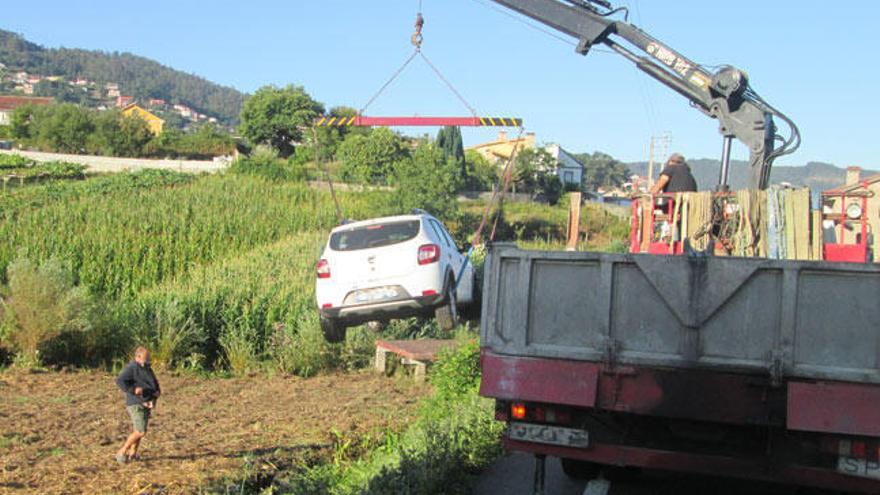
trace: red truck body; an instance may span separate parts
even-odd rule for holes
[[[696,261],[680,256],[621,255],[524,251],[508,246],[496,246],[488,256],[484,289],[481,395],[496,399],[496,419],[508,422],[503,444],[509,449],[610,466],[642,468],[736,477],[863,493],[880,493],[880,340],[874,336],[880,315],[875,296],[880,296],[880,269],[871,265],[710,258]],[[713,283],[731,285],[723,295],[711,294]],[[839,289],[827,295],[827,308],[820,307],[822,291]],[[752,306],[759,315],[736,314]],[[733,268],[754,267],[747,276]],[[860,357],[858,348],[872,347]],[[840,319],[837,329],[829,324]]]

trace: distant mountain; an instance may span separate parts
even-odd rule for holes
[[[219,85],[200,77],[170,68],[150,59],[127,53],[108,52],[65,48],[46,48],[26,40],[21,35],[0,29],[0,63],[5,64],[7,71],[23,71],[44,76],[61,76],[69,80],[82,78],[102,84],[117,83],[122,94],[133,96],[142,101],[149,98],[161,99],[173,104],[185,105],[206,115],[215,117],[225,124],[231,124],[237,121],[245,95],[233,88]]]
[[[787,182],[795,186],[806,186],[815,192],[821,191],[842,185],[845,181],[846,170],[827,163],[817,162],[810,162],[803,166],[774,166],[771,172],[771,183],[777,184],[783,182]],[[688,161],[700,190],[711,190],[718,182],[720,167],[720,161],[711,159],[696,159]],[[744,161],[732,160],[730,168],[730,182],[731,189],[742,189],[748,187],[748,163]],[[636,162],[627,164],[631,172],[643,176],[647,176],[648,162]],[[864,170],[862,176],[876,174],[876,171]],[[659,171],[655,163],[655,178]]]

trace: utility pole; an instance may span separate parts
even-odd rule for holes
[[[658,136],[651,136],[649,151],[648,176],[648,188],[650,189],[654,183],[654,171],[655,157],[658,158],[657,162],[663,162],[666,158],[668,154],[669,145],[671,141],[671,136],[667,134],[665,134]]]

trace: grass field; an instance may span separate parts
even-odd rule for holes
[[[246,472],[253,483],[258,476],[270,478],[283,470],[333,463],[334,457],[353,457],[381,441],[388,432],[398,431],[414,420],[420,398],[430,389],[406,379],[392,379],[366,372],[324,375],[309,379],[259,376],[228,379],[202,378],[191,375],[158,374],[164,392],[142,445],[142,462],[119,466],[112,457],[132,428],[112,375],[103,372],[41,373],[6,371],[0,375],[0,494],[62,493],[75,494],[132,493],[168,494],[225,493],[227,485],[240,494],[238,481]]]
[[[469,476],[498,453],[498,423],[491,419],[492,404],[477,397],[478,352],[473,323],[458,332],[471,342],[467,353],[451,360],[429,399],[430,388],[361,372],[369,364],[376,334],[363,327],[351,329],[345,344],[327,344],[322,337],[314,305],[314,266],[329,230],[338,222],[330,195],[297,182],[242,174],[191,176],[168,172],[147,171],[31,185],[0,192],[0,328],[0,493],[256,493],[269,486],[281,493],[396,493],[405,486],[411,493],[463,491]],[[111,461],[129,426],[109,369],[120,368],[136,344],[148,344],[165,391],[141,464],[118,467]],[[516,240],[533,249],[561,249],[567,218],[566,208],[512,203],[505,206],[496,240]],[[583,214],[584,249],[619,249],[628,229],[624,219],[589,205]],[[398,213],[392,191],[338,192],[345,218],[358,219]],[[23,335],[42,342],[26,366],[39,364],[75,372],[26,372],[17,366],[4,370]],[[450,336],[429,322],[413,319],[391,324],[380,337],[399,338]],[[459,216],[447,222],[458,240],[469,240],[485,204],[462,203]]]

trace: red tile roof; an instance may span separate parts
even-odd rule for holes
[[[823,194],[838,194],[851,192],[863,188],[865,183],[870,184],[880,182],[880,173],[875,175],[868,176],[866,177],[860,178],[859,182],[854,184],[844,185],[831,189],[824,191]]]
[[[0,111],[4,111],[13,110],[19,107],[27,104],[44,105],[52,104],[54,98],[42,97],[7,96],[1,95],[0,94]]]

